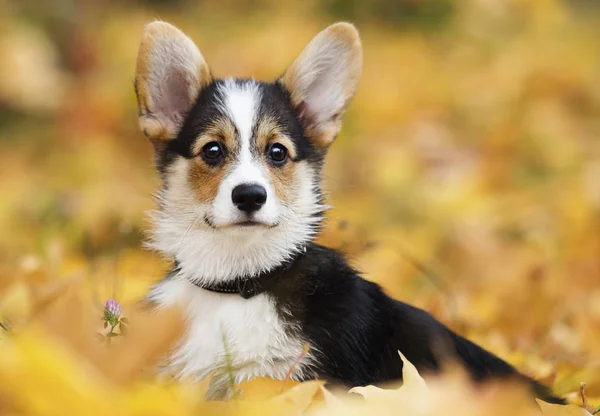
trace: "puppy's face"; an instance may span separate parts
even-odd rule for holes
[[[154,22],[145,27],[137,65],[136,82],[142,130],[154,144],[158,169],[164,182],[153,241],[155,247],[176,259],[187,278],[203,281],[222,280],[254,275],[277,266],[302,248],[314,236],[323,210],[319,185],[320,169],[325,152],[339,131],[343,112],[354,94],[361,70],[361,50],[357,32],[350,24],[336,24],[317,35],[281,78],[273,83],[233,79],[213,80],[203,57],[192,41],[177,29],[165,22]]]
[[[301,123],[284,89],[279,85],[229,79],[224,81],[214,81],[201,91],[197,101],[187,115],[176,140],[170,141],[163,151],[162,168],[167,184],[182,188],[195,200],[191,202],[203,211],[199,226],[232,234],[262,233],[282,225],[297,212],[316,215],[320,210],[318,199],[318,182],[317,178],[322,154],[305,136]]]

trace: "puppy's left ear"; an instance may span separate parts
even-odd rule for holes
[[[337,23],[328,27],[317,35],[305,48],[300,55],[287,70],[279,81],[287,90],[290,94],[292,103],[298,112],[307,132],[308,137],[318,148],[327,149],[339,132],[343,114],[355,94],[362,72],[362,48],[358,32],[352,24],[346,23]]]

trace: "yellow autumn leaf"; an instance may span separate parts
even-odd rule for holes
[[[274,414],[287,415],[302,415],[317,399],[321,398],[320,392],[321,393],[323,382],[317,380],[315,381],[310,381],[298,384],[292,388],[265,403],[265,407]]]
[[[31,291],[24,281],[17,280],[0,294],[0,319],[5,318],[12,320],[23,320],[31,315],[33,303]]]
[[[414,365],[399,351],[398,352],[399,356],[403,363],[403,378],[402,387],[396,390],[389,390],[383,389],[373,386],[355,387],[349,390],[349,393],[354,393],[362,395],[366,399],[380,399],[397,397],[396,395],[399,391],[403,394],[423,394],[427,389],[425,382]]]
[[[273,398],[293,388],[300,383],[292,380],[281,381],[263,377],[258,377],[240,384],[234,387],[239,390],[244,394],[242,396],[244,400],[264,400]]]
[[[539,400],[537,401],[541,408],[544,416],[591,416],[591,414],[581,407],[573,405],[562,405],[550,404]]]
[[[403,387],[413,389],[422,389],[426,388],[425,382],[418,372],[416,368],[399,350],[398,353],[403,363]]]
[[[40,416],[66,414],[106,415],[110,413],[114,402],[120,399],[99,372],[95,371],[91,366],[82,365],[71,351],[58,344],[39,329],[28,329],[17,334],[4,342],[0,356],[0,390],[3,396],[10,398],[9,405],[14,406],[14,411],[23,414]]]

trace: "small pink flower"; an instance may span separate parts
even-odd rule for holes
[[[113,299],[108,299],[105,304],[104,317],[105,321],[114,326],[118,323],[122,311],[122,307],[117,301]]]
[[[122,311],[122,307],[121,306],[117,301],[113,299],[108,299],[105,305],[106,310],[110,313],[117,317],[119,317]]]

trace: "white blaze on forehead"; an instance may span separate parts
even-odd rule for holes
[[[251,81],[245,82],[237,82],[233,79],[227,79],[219,88],[221,95],[221,109],[230,119],[235,126],[239,135],[241,154],[250,150],[250,144],[252,137],[253,126],[256,121],[258,111],[261,99],[261,92],[257,84]]]
[[[261,92],[257,84],[253,81],[239,82],[233,79],[228,79],[219,87],[221,95],[221,109],[229,118],[236,128],[237,132],[239,148],[236,164],[225,181],[235,186],[241,183],[256,183],[265,186],[262,170],[258,162],[253,160],[251,149],[253,127],[257,120],[257,115],[261,98]]]

